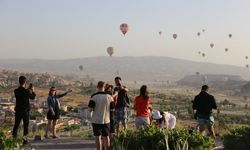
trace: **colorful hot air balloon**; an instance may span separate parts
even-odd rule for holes
[[[128,24],[124,23],[123,22],[120,26],[120,29],[124,36],[125,36],[126,32],[127,34],[128,28]]]
[[[107,49],[107,53],[108,53],[111,58],[114,52],[114,48],[112,47],[108,47]]]
[[[228,37],[231,38],[232,36],[232,34],[229,34]]]
[[[214,46],[213,42],[212,44],[211,42],[210,47],[213,48]]]
[[[245,56],[245,59],[248,59],[248,56]]]
[[[79,67],[80,72],[81,71],[83,71],[83,66],[81,64]]]
[[[200,36],[200,32],[199,33],[198,31],[197,36]]]
[[[177,34],[175,32],[173,35],[174,40],[175,39],[177,38]]]
[[[225,52],[228,52],[228,48],[225,48]]]

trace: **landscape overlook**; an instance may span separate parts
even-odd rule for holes
[[[250,16],[250,0],[145,0],[141,1],[131,0],[122,1],[118,0],[97,1],[89,0],[0,0],[0,150],[250,150],[250,144],[250,33]]]

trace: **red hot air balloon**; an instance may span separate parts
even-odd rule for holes
[[[177,34],[175,32],[173,35],[174,40],[175,39],[177,38]]]
[[[127,34],[128,28],[128,24],[124,23],[123,22],[120,26],[120,29],[124,36],[125,36],[126,32]]]

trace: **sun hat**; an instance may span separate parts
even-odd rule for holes
[[[162,116],[159,111],[154,111],[152,114],[152,118],[158,120],[156,119],[161,119],[162,117]]]

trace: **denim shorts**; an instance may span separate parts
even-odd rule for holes
[[[117,125],[121,123],[123,124],[127,124],[127,108],[125,107],[123,108],[116,108],[114,114],[115,125]]]
[[[198,120],[199,125],[203,125],[212,126],[213,125],[215,121],[213,116],[211,116],[207,119],[197,117],[197,122]]]

